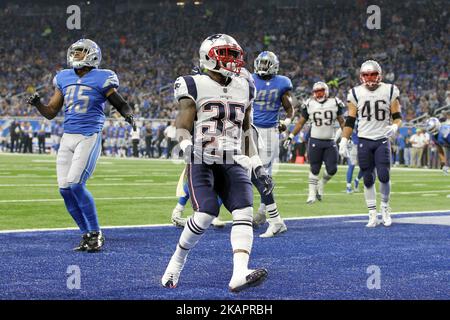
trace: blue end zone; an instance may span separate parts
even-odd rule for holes
[[[366,217],[354,217],[296,220],[287,221],[288,231],[277,238],[261,239],[256,235],[266,230],[260,229],[256,232],[250,267],[266,267],[269,271],[269,277],[263,285],[237,294],[229,293],[227,287],[232,272],[232,257],[229,239],[230,225],[221,230],[209,230],[196,248],[191,252],[176,289],[166,289],[160,286],[160,280],[182,230],[172,227],[105,229],[106,243],[104,252],[95,254],[71,252],[72,247],[79,243],[80,234],[75,231],[30,232],[1,234],[0,299],[163,299],[167,300],[212,299],[416,299],[450,299],[450,239],[449,235],[450,211],[444,213],[400,215],[394,216],[392,227],[365,228]],[[69,265],[78,265],[81,270],[81,290],[68,290],[66,284],[69,276],[66,272]],[[377,265],[381,271],[381,288],[369,290],[366,281],[371,275],[365,272],[370,265]]]

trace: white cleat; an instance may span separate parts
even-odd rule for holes
[[[177,207],[175,207],[172,213],[172,217],[171,219],[172,223],[174,226],[183,228],[185,225],[187,220],[186,218],[182,218],[183,210],[180,210],[177,204]]]
[[[266,223],[267,218],[266,217],[265,210],[260,208],[253,216],[253,227],[256,228],[257,228]]]
[[[248,270],[249,272],[246,276],[234,277],[230,280],[229,287],[229,291],[236,293],[248,288],[257,286],[261,284],[267,279],[268,273],[266,269],[258,269],[254,270]]]
[[[391,211],[390,207],[382,207],[382,222],[384,226],[388,227],[392,225],[392,220],[390,215],[390,211]]]
[[[211,223],[213,227],[218,228],[224,228],[226,224],[227,223],[223,221],[216,217],[216,218],[213,219],[212,223]]]
[[[174,261],[173,257],[172,257],[161,280],[162,286],[166,287],[167,288],[176,288],[178,284],[179,278],[182,270],[184,266],[184,262],[180,264],[179,262]]]
[[[316,195],[312,195],[311,197],[311,194],[308,198],[306,203],[308,204],[312,204],[317,200]]]
[[[269,226],[265,233],[264,233],[258,236],[260,237],[263,238],[269,238],[278,235],[287,231],[287,228],[284,222],[279,222],[275,223],[269,223]]]
[[[375,212],[373,213],[369,213],[369,221],[366,225],[366,227],[372,228],[377,226],[378,224],[378,220],[377,213]]]

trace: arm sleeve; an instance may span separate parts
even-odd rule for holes
[[[105,75],[105,77],[103,81],[102,87],[101,89],[103,94],[105,94],[112,88],[113,88],[117,89],[119,86],[119,80],[115,72],[108,70]]]

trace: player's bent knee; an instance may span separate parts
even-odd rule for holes
[[[317,175],[320,173],[321,165],[322,164],[311,164],[310,169],[310,170],[312,174]]]
[[[329,176],[334,176],[337,172],[337,168],[338,170],[337,166],[332,166],[334,167],[330,167],[326,168],[326,171]]]
[[[378,170],[378,178],[381,183],[388,183],[390,179],[390,175],[389,170],[385,169],[381,170]]]
[[[365,187],[369,188],[373,186],[375,182],[375,179],[373,173],[369,173],[371,174],[364,174],[364,183]]]
[[[232,214],[233,218],[233,221],[242,221],[246,222],[248,221],[250,222],[250,226],[253,226],[251,225],[253,218],[253,208],[251,207],[245,207],[247,208],[233,210]]]

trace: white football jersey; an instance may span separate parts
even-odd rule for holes
[[[325,140],[333,140],[335,136],[335,123],[338,116],[343,115],[345,106],[341,100],[337,98],[329,98],[323,102],[319,102],[313,98],[309,98],[306,102],[302,110],[302,115],[305,119],[309,119],[312,123],[311,130],[311,137],[313,138]]]
[[[228,85],[223,86],[218,83],[205,74],[200,74],[196,75],[179,77],[176,81],[174,87],[174,96],[178,100],[186,96],[196,102],[197,114],[194,126],[194,142],[195,150],[202,150],[204,159],[208,159],[208,162],[222,160],[224,151],[236,154],[241,154],[242,127],[246,110],[251,104],[255,95],[255,87],[244,78],[240,77],[232,77]]]
[[[394,85],[381,82],[378,87],[378,88],[372,91],[367,89],[365,85],[360,85],[351,89],[348,94],[347,101],[353,103],[357,108],[358,130],[358,137],[374,140],[378,140],[384,138],[384,134],[387,126],[391,125],[391,115],[390,106],[399,96],[399,89]]]

